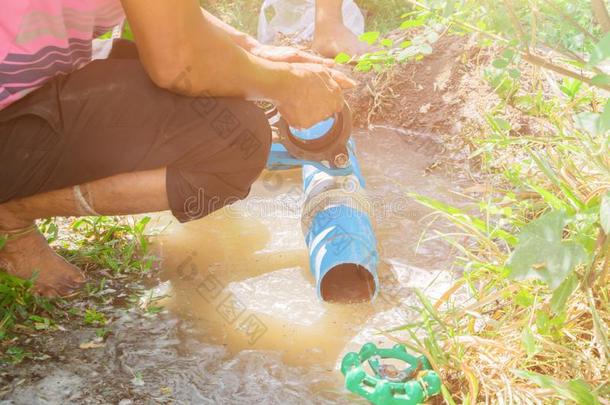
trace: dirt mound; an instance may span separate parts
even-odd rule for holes
[[[383,71],[357,75],[361,84],[346,96],[354,112],[355,125],[366,128],[372,125],[389,126],[400,129],[409,137],[424,137],[442,148],[437,155],[437,161],[433,166],[443,166],[449,171],[469,177],[477,176],[480,161],[468,158],[481,145],[475,145],[472,140],[490,130],[487,118],[497,112],[510,126],[511,136],[538,136],[553,130],[542,117],[537,117],[507,100],[503,101],[485,77],[484,71],[489,67],[493,58],[499,51],[497,47],[480,48],[476,36],[443,35],[433,47],[433,52],[420,60],[394,66]],[[526,94],[538,91],[538,86],[542,85],[548,92],[548,84],[543,83],[535,67],[522,63],[519,67],[522,75],[519,86]]]
[[[432,53],[421,60],[395,66],[381,72],[373,72],[356,76],[362,85],[346,96],[354,112],[355,125],[366,128],[372,125],[390,126],[403,130],[408,137],[423,137],[441,148],[436,154],[437,160],[432,168],[443,166],[445,170],[460,175],[472,176],[472,170],[476,171],[476,163],[467,158],[477,147],[471,143],[472,133],[482,131],[485,114],[491,107],[499,104],[500,100],[489,84],[483,78],[482,69],[489,64],[491,50],[478,48],[476,38],[469,36],[455,36],[443,35],[434,46]]]
[[[443,36],[434,46],[434,52],[421,60],[401,65],[380,73],[370,73],[361,78],[363,85],[347,97],[356,113],[356,125],[365,126],[377,123],[384,123],[414,130],[440,134],[459,132],[464,121],[478,116],[469,111],[478,106],[489,105],[493,98],[498,101],[489,86],[482,82],[478,69],[484,57],[472,37]]]

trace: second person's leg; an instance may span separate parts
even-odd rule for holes
[[[347,28],[343,21],[342,8],[343,0],[316,0],[316,11],[314,41],[313,40],[312,48],[325,57],[333,58],[342,51],[353,56],[369,52],[373,49],[366,43],[358,40],[358,37]]]

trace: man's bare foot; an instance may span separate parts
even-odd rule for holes
[[[0,252],[0,268],[4,269],[11,275],[25,279],[31,278],[34,272],[38,273],[35,283],[35,293],[49,297],[64,296],[73,292],[83,285],[86,279],[83,273],[77,268],[55,253],[41,233],[37,229],[22,235],[10,238]]]
[[[357,56],[376,50],[372,46],[365,42],[360,41],[357,36],[342,24],[337,24],[331,28],[320,28],[316,30],[312,45],[312,49],[325,57],[333,58],[340,53],[343,52],[351,56]]]

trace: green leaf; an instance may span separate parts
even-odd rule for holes
[[[511,78],[515,79],[515,80],[520,78],[521,74],[521,73],[518,69],[514,68],[512,68],[508,70],[508,73]]]
[[[416,288],[415,287],[414,291],[426,312],[434,319],[440,324],[442,325],[443,323],[437,311],[436,310],[425,295],[420,289]]]
[[[397,58],[398,62],[402,62],[413,56],[417,55],[419,50],[419,47],[412,46],[405,49],[398,53]]]
[[[410,28],[417,27],[424,25],[425,21],[424,19],[420,18],[419,19],[409,20],[403,22],[400,27],[402,29],[406,29]]]
[[[351,57],[351,56],[343,52],[340,52],[340,53],[336,55],[335,59],[334,59],[336,63],[341,64],[345,64],[350,62],[352,58]]]
[[[567,213],[572,214],[576,212],[570,205],[559,198],[555,193],[535,184],[526,183],[527,185],[540,195],[543,199],[552,209],[557,210],[565,210]]]
[[[24,349],[16,346],[11,346],[5,352],[8,357],[9,355],[8,361],[12,364],[18,364],[22,362],[25,358],[31,356],[31,353],[26,352]]]
[[[425,36],[426,38],[429,43],[435,43],[439,38],[439,34],[434,31],[430,31],[425,34]]]
[[[7,240],[6,236],[2,235],[0,235],[0,251],[5,245]]]
[[[399,47],[403,49],[406,48],[410,47],[412,45],[412,41],[406,40],[402,42],[399,46]]]
[[[371,32],[366,32],[360,35],[359,38],[360,41],[366,42],[370,45],[373,45],[378,39],[380,35],[380,32],[376,31],[369,31]]]
[[[610,57],[610,32],[607,33],[595,47],[592,52],[590,56],[589,63],[590,66],[595,66]]]
[[[507,60],[511,60],[514,56],[515,54],[513,50],[511,49],[505,49],[501,54],[503,58]]]
[[[571,398],[578,404],[599,405],[600,403],[596,393],[592,389],[586,382],[580,379],[575,379],[567,382],[567,388],[570,393]]]
[[[562,241],[562,235],[564,226],[567,219],[566,213],[562,211],[552,211],[525,225],[519,236],[519,243],[507,261],[506,266],[509,271],[509,277],[516,280],[531,279],[539,279],[545,282],[552,288],[557,288],[576,266],[586,261],[587,257],[585,249],[579,243],[568,241]]]
[[[502,69],[506,68],[509,64],[510,63],[508,60],[504,59],[497,59],[493,61],[492,64],[495,68]]]
[[[574,99],[579,91],[582,85],[582,81],[574,79],[564,78],[562,83],[559,87],[562,92],[571,99]]]
[[[610,75],[609,75],[601,73],[596,75],[591,79],[592,84],[599,86],[610,85]]]
[[[385,39],[380,40],[380,44],[384,47],[390,48],[393,46],[394,42],[392,39],[388,38],[383,38]]]
[[[483,38],[481,37],[478,39],[479,45],[482,48],[488,48],[494,46],[495,42],[492,39],[488,38]]]
[[[428,44],[422,44],[419,48],[419,52],[424,55],[428,55],[432,53],[433,51],[432,47]]]
[[[515,295],[514,300],[516,304],[521,306],[524,307],[528,307],[532,305],[534,301],[534,298],[531,293],[526,290],[522,289]]]
[[[527,149],[529,154],[535,162],[539,169],[548,177],[551,182],[561,189],[563,193],[569,200],[575,208],[584,209],[584,204],[574,192],[569,184],[562,180],[556,175],[555,170],[544,157],[528,148]]]
[[[509,121],[499,116],[495,116],[491,114],[485,114],[485,117],[489,124],[492,129],[497,133],[503,135],[509,132],[512,128],[512,127]]]
[[[442,386],[441,384],[441,392],[444,400],[450,405],[456,405],[456,404],[452,397],[451,393],[447,387],[443,384]]]
[[[414,45],[420,45],[426,42],[424,36],[422,35],[416,35],[411,39]]]
[[[369,61],[368,61],[364,60],[366,61],[361,61],[356,65],[355,69],[361,72],[365,72],[364,73],[371,71],[373,67],[373,64]]]
[[[530,327],[526,325],[522,331],[521,337],[521,341],[523,346],[526,351],[528,357],[529,357],[535,354],[539,351],[538,347],[537,347],[535,338],[532,333]]]
[[[606,235],[610,235],[610,190],[601,198],[600,209],[600,220],[602,228]]]
[[[545,375],[540,374],[523,370],[514,370],[513,372],[517,375],[533,382],[543,388],[552,390],[564,399],[568,399],[582,405],[599,405],[600,403],[598,397],[587,383],[579,379],[571,380],[566,383]]]
[[[560,285],[553,293],[550,302],[550,307],[553,313],[557,315],[561,313],[564,309],[567,301],[571,295],[576,289],[578,286],[578,279],[575,273],[571,273]]]

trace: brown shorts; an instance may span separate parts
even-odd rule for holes
[[[96,61],[67,76],[59,76],[23,99],[0,111],[0,202],[84,183],[123,173],[167,167],[167,194],[173,214],[181,221],[196,219],[248,195],[250,187],[266,164],[271,142],[271,131],[263,111],[251,102],[232,98],[193,98],[177,95],[158,87],[150,80],[139,61],[133,43],[119,41],[109,59]]]

